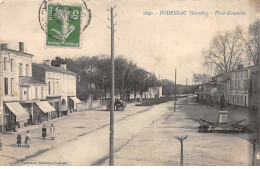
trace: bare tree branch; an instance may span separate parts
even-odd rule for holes
[[[204,57],[204,65],[217,68],[217,71],[226,71],[224,72],[230,71],[238,65],[243,53],[244,53],[244,49],[242,44],[242,40],[239,34],[238,28],[237,28],[232,31],[225,32],[221,34],[222,33],[219,33],[214,37],[209,46],[210,46],[207,50],[202,52],[202,54]]]

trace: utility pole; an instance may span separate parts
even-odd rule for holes
[[[192,81],[192,86],[191,90],[192,94],[192,101],[194,101],[194,99],[195,95],[194,97],[195,92],[194,88],[193,84],[194,85]]]
[[[181,144],[180,158],[180,166],[183,166],[183,141],[187,138],[187,134],[185,137],[181,137],[175,136],[175,139],[179,140]]]
[[[259,20],[260,18],[258,18],[258,32],[257,30],[258,34],[257,32],[258,38],[258,46],[257,44],[258,48],[258,54],[257,63],[255,64],[259,65],[260,63],[260,34],[259,36],[260,29],[259,31],[260,27],[260,21]],[[259,0],[258,1],[258,14],[259,12],[259,6],[260,8]]]
[[[187,103],[187,77],[186,79],[186,105]]]
[[[122,78],[122,98],[120,99],[124,100],[124,69],[123,71],[122,75],[123,73]]]
[[[110,11],[110,19],[108,18],[111,22],[111,28],[110,26],[111,32],[111,73],[112,77],[111,79],[112,83],[111,88],[111,100],[110,105],[111,103],[110,112],[110,136],[109,153],[109,165],[112,166],[114,165],[114,86],[115,88],[114,79],[114,34],[115,30],[114,29],[114,25],[117,25],[114,23],[114,19],[115,15],[113,13],[114,8],[116,8],[116,6],[111,8],[107,10]]]
[[[0,123],[2,126],[2,134],[5,130],[5,126],[4,128],[5,124],[4,126],[5,122],[5,116],[4,105],[3,100],[4,88],[2,87],[4,83],[3,72],[4,74],[4,59],[2,49],[3,51],[3,45],[1,45],[0,48],[0,87],[1,85],[0,92],[0,117],[1,115],[0,120],[1,120]]]
[[[255,156],[256,145],[257,139],[251,138],[249,140],[253,146],[253,150],[252,159],[252,166],[254,166],[255,157],[256,155]]]
[[[174,87],[175,85],[174,90],[174,112],[176,112],[176,100],[177,102],[176,93],[176,68],[175,71],[175,83]]]
[[[1,115],[0,120],[1,120],[0,123],[2,126],[2,132],[4,132],[4,125],[5,113],[3,107],[4,106],[3,103],[3,87],[1,87],[0,90],[0,117]],[[2,64],[4,60],[2,54],[2,46],[0,46],[0,86],[3,86],[3,64]]]

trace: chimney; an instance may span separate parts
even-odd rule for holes
[[[239,70],[244,68],[244,65],[243,64],[239,64],[238,67]]]
[[[63,70],[67,70],[67,65],[65,64],[60,64],[60,68],[65,69]]]
[[[51,66],[51,60],[43,60],[43,64],[45,64],[49,66]]]
[[[3,43],[2,45],[1,43],[1,51],[3,49],[7,49],[8,48],[8,44],[7,43]]]
[[[24,52],[24,43],[23,42],[19,42],[19,50],[20,52]]]

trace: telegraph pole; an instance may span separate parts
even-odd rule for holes
[[[123,73],[122,78],[122,98],[120,99],[124,100],[124,69],[123,71],[122,75]]]
[[[249,140],[253,146],[252,159],[252,166],[256,165],[254,164],[255,162],[255,155],[256,147],[257,139],[251,138]]]
[[[114,29],[114,25],[117,25],[114,23],[114,19],[115,15],[113,13],[114,8],[117,8],[115,7],[111,7],[111,8],[107,10],[110,11],[110,19],[108,18],[111,22],[111,28],[110,26],[111,32],[111,76],[112,74],[111,83],[112,83],[111,88],[111,100],[110,105],[111,103],[110,112],[110,129],[109,154],[109,165],[112,166],[114,165],[114,86],[115,88],[114,79],[114,34],[115,30]]]
[[[187,103],[187,77],[186,79],[186,105]]]
[[[1,115],[0,119],[0,121],[1,119],[0,124],[2,124],[2,132],[4,132],[4,125],[5,113],[3,107],[4,106],[3,103],[3,88],[1,86],[0,92],[0,117]],[[2,78],[3,80],[3,61],[5,60],[1,58],[3,58],[2,53],[2,46],[0,46],[0,85],[2,86],[3,83],[4,85]]]
[[[260,21],[259,20],[260,18],[258,18],[258,32],[257,30],[258,34],[257,32],[258,38],[258,46],[257,44],[258,48],[258,54],[257,63],[255,64],[259,65],[260,63],[260,34],[259,36],[260,29],[259,31],[260,27]],[[258,9],[259,7],[259,0],[258,2]],[[259,13],[259,8],[258,11]]]
[[[177,102],[176,93],[176,68],[175,71],[175,81],[174,94],[174,112],[176,112],[176,100]]]

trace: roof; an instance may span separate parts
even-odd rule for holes
[[[26,56],[31,58],[34,56],[31,54],[23,52],[10,49],[3,48],[2,51],[4,51],[16,54]]]
[[[255,65],[253,69],[252,68],[251,73],[258,72],[259,72],[260,68],[260,64],[256,64],[258,65]]]
[[[50,66],[46,64],[41,64],[33,63],[32,62],[33,66],[37,66],[42,68],[46,70],[47,71],[56,72],[66,74],[77,76],[78,74],[68,70],[62,69],[64,68]]]
[[[260,73],[260,69],[257,69],[252,72],[250,73],[252,74],[256,74]]]
[[[33,77],[24,76],[20,76],[21,80],[21,84],[26,85],[24,84],[28,85],[33,84],[46,85],[46,83],[40,81],[32,78]]]
[[[256,66],[248,66],[250,67],[245,67],[240,69],[236,69],[229,72],[234,72],[245,71],[249,70],[255,67]]]

